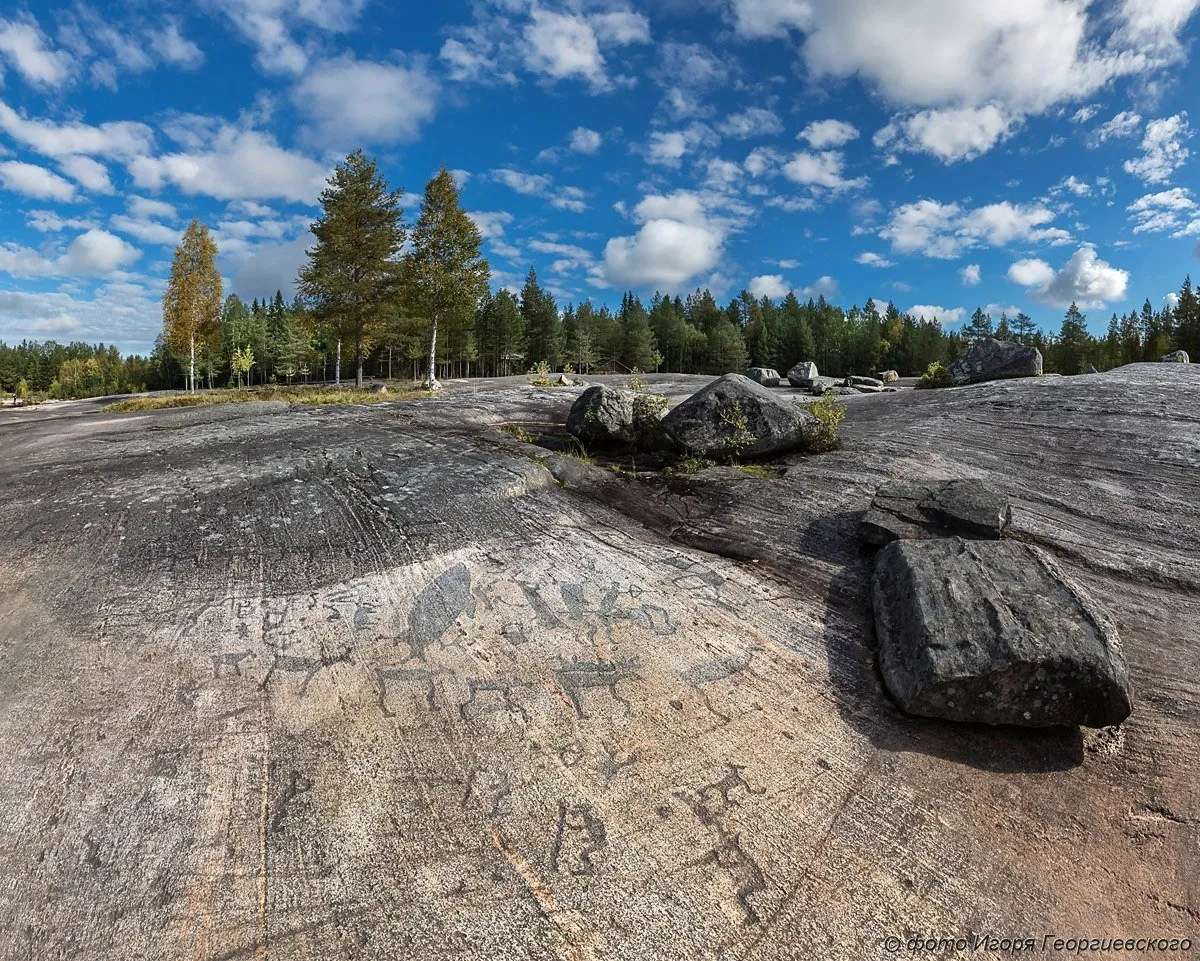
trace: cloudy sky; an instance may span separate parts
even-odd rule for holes
[[[1025,311],[1049,327],[1075,299],[1098,331],[1111,313],[1162,301],[1200,258],[1200,169],[1192,155],[1200,72],[1193,60],[1200,0],[453,0],[419,4],[358,0],[219,0],[57,4],[40,0],[0,14],[0,339],[98,339],[146,351],[160,326],[160,293],[173,246],[187,220],[198,215],[215,230],[226,287],[248,298],[291,289],[323,182],[335,161],[360,144],[378,157],[389,180],[415,195],[442,163],[454,170],[483,236],[497,286],[518,285],[531,263],[560,299],[615,303],[623,290],[683,292],[707,285],[724,300],[744,288],[769,296],[822,294],[847,306],[874,297],[954,325],[977,307]]]

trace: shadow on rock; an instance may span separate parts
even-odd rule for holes
[[[825,641],[832,693],[841,717],[880,750],[925,754],[986,771],[1001,773],[1043,773],[1068,770],[1081,764],[1084,757],[1083,733],[1078,727],[1033,729],[960,723],[904,715],[888,695],[878,668],[871,588],[874,554],[858,550],[858,527],[862,512],[845,512],[816,519],[801,535],[797,547],[801,553],[829,564],[840,563],[824,594],[828,613],[825,628]]]

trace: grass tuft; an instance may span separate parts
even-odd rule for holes
[[[280,401],[294,404],[322,406],[326,405],[371,404],[429,396],[427,391],[410,389],[377,393],[373,390],[353,388],[324,388],[299,386],[246,389],[214,390],[193,394],[186,393],[163,396],[133,398],[106,406],[105,412],[145,412],[165,409],[197,407],[267,401]]]

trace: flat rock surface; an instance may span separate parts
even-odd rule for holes
[[[860,526],[860,537],[865,545],[877,547],[898,540],[960,536],[979,539],[999,539],[1012,523],[1011,508],[1006,497],[990,484],[976,479],[958,479],[938,482],[891,482],[879,487]]]
[[[505,958],[769,959],[881,957],[884,937],[923,933],[1195,935],[1200,914],[1200,650],[1190,626],[1200,621],[1200,406],[1197,368],[1154,363],[1089,377],[1020,380],[960,389],[849,397],[840,452],[785,460],[777,477],[720,467],[664,484],[559,459],[498,432],[500,423],[561,426],[581,388],[529,388],[528,378],[447,384],[436,399],[334,409],[263,404],[114,416],[87,402],[0,416],[0,959]],[[874,661],[869,559],[859,551],[857,525],[883,480],[987,479],[1014,503],[1014,536],[1042,546],[1114,615],[1137,696],[1137,712],[1117,731],[1020,731],[909,718],[882,691]],[[708,378],[647,377],[676,403]]]
[[[1037,727],[1076,725],[1099,728],[1120,724],[1131,714],[1132,694],[1120,641],[1108,613],[1086,592],[1073,583],[1039,547],[1010,541],[986,542],[949,538],[927,541],[903,541],[887,546],[876,559],[873,598],[881,671],[888,690],[907,713],[950,720]]]

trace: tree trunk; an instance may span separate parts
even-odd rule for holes
[[[339,338],[336,344],[335,365],[335,385],[340,387],[341,379],[341,341]]]
[[[195,390],[195,336],[193,332],[189,337],[190,355],[189,392],[194,394]]]
[[[438,320],[436,314],[432,318],[431,334],[428,361],[428,376],[423,384],[423,388],[432,391],[441,390],[441,385],[437,380],[436,365],[436,347]]]
[[[388,379],[390,382],[393,378],[392,361],[392,348],[393,347],[389,346],[388,351]]]
[[[362,334],[361,325],[356,328],[356,387],[361,390],[364,385],[364,364]]]

